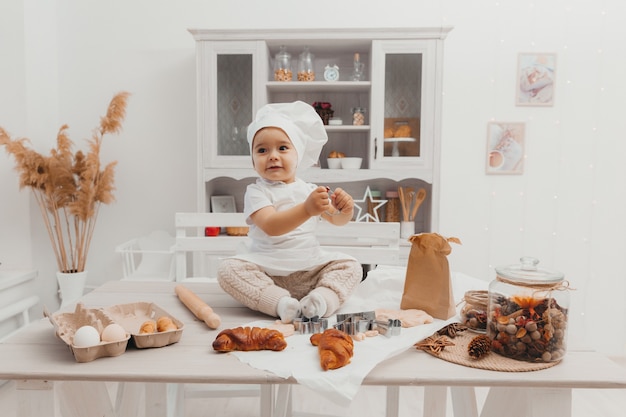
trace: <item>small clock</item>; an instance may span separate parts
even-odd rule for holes
[[[339,79],[339,67],[336,65],[326,65],[324,72],[324,79],[327,81],[338,81]]]

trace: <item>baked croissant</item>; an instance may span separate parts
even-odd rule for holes
[[[227,329],[220,332],[212,344],[214,350],[219,352],[240,351],[254,351],[263,350],[282,351],[287,345],[282,333],[277,330],[267,328],[251,327],[237,327],[239,328]]]
[[[353,355],[353,339],[343,331],[332,328],[326,330],[322,333],[316,333],[311,336],[310,340],[313,345],[318,347],[320,358],[320,364],[323,370],[336,369],[343,367],[349,363]]]
[[[163,332],[173,330],[177,330],[178,328],[171,318],[164,316],[157,319],[157,328],[158,332]]]
[[[143,323],[140,328],[139,333],[139,334],[143,334],[154,333],[157,331],[157,327],[156,323],[152,320],[148,320]]]

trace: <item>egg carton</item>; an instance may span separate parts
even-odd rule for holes
[[[86,347],[82,347],[74,346],[73,341],[75,332],[81,327],[88,325],[93,326],[100,334],[108,324],[114,323],[114,320],[101,309],[96,309],[86,308],[82,303],[78,303],[73,313],[67,312],[63,313],[51,314],[44,307],[44,315],[48,317],[55,329],[56,334],[69,348],[77,362],[90,362],[101,357],[113,357],[118,356],[124,353],[127,347],[131,335],[127,332],[123,340],[112,342],[101,342],[97,345]]]
[[[114,321],[119,324],[130,333],[132,341],[137,348],[157,348],[166,346],[178,342],[182,336],[184,325],[181,321],[173,317],[159,306],[150,302],[136,302],[134,303],[115,305],[105,309],[106,313],[112,317]],[[161,332],[142,334],[138,332],[143,323],[149,320],[157,321],[158,318],[163,316],[170,317],[178,329]]]
[[[172,316],[156,304],[149,302],[136,302],[134,303],[116,305],[105,308],[86,308],[83,303],[77,303],[75,311],[51,314],[44,307],[44,314],[54,326],[56,334],[69,348],[77,362],[89,362],[102,357],[112,357],[124,354],[131,340],[135,348],[158,348],[173,344],[179,341],[182,336],[184,325],[181,321]],[[73,344],[75,332],[82,326],[89,325],[93,327],[100,333],[111,323],[117,323],[126,331],[124,340],[112,342],[101,342],[96,345],[87,347],[80,347]],[[140,334],[139,329],[146,320],[155,320],[164,316],[170,317],[178,329],[146,334]]]

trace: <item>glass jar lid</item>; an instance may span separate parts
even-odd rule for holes
[[[513,283],[542,285],[556,284],[564,280],[564,274],[560,272],[543,269],[538,269],[539,260],[532,257],[520,257],[521,264],[499,267],[495,268],[497,275]]]
[[[276,54],[275,59],[278,62],[282,64],[288,64],[291,59],[291,55],[288,51],[287,53],[287,48],[285,45],[281,45],[278,53]]]

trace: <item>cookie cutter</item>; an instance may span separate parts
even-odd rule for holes
[[[328,327],[328,319],[315,316],[309,319],[304,317],[296,318],[293,321],[293,323],[295,332],[301,334],[308,334],[323,333]]]
[[[351,313],[341,313],[336,315],[337,319],[337,323],[333,327],[350,335],[356,335],[373,329],[373,323],[375,320],[375,311],[365,311],[367,312]]]
[[[385,321],[374,321],[375,329],[381,334],[387,337],[396,336],[400,336],[402,324],[400,319],[389,319]]]

